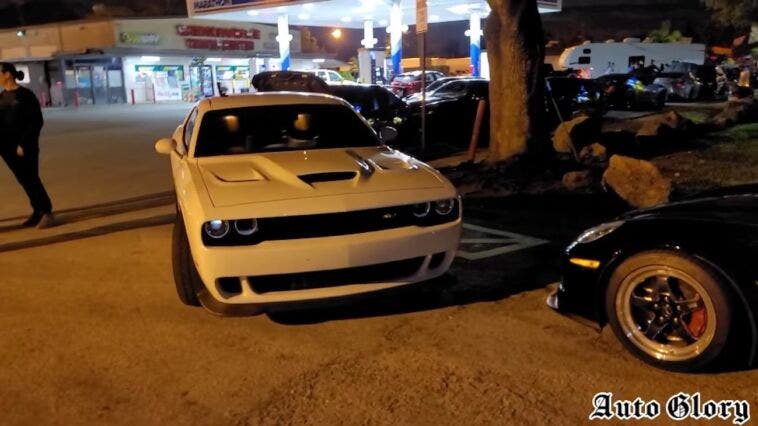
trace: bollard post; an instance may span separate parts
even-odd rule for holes
[[[152,87],[153,95],[153,103],[156,104],[157,102],[156,95],[156,91],[154,83]]]
[[[74,103],[75,107],[79,107],[80,105],[80,96],[78,91],[75,91],[74,94]]]
[[[130,93],[131,95],[131,104],[134,105],[136,104],[135,96],[135,92],[134,89],[131,89]]]
[[[472,131],[472,134],[469,146],[468,155],[468,161],[473,163],[475,159],[476,151],[481,128],[482,123],[484,116],[486,105],[486,100],[480,99],[478,103],[475,121]]]

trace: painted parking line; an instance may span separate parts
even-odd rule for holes
[[[549,241],[511,232],[464,223],[463,226],[463,234],[457,254],[458,257],[469,260],[479,260],[530,248],[548,243]]]

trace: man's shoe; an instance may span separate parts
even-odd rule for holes
[[[35,211],[30,217],[21,224],[21,226],[26,228],[31,227],[37,226],[40,222],[44,214],[40,212]]]
[[[47,213],[43,214],[37,225],[37,229],[45,229],[50,227],[55,226],[55,218],[53,214],[51,213]]]

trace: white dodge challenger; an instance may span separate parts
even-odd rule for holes
[[[455,189],[440,173],[423,163],[385,146],[368,124],[343,100],[325,95],[290,93],[268,93],[204,99],[194,107],[172,137],[156,141],[156,152],[169,155],[177,198],[177,216],[173,233],[172,253],[175,284],[180,300],[189,305],[201,305],[218,314],[259,313],[276,306],[370,292],[427,280],[443,275],[451,266],[460,238],[462,208]],[[392,129],[387,129],[385,139],[392,138]]]

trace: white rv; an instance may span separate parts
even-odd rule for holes
[[[675,62],[684,62],[702,65],[705,59],[705,45],[689,43],[651,43],[641,42],[637,39],[626,39],[622,42],[593,43],[589,42],[565,49],[559,58],[559,68],[564,69],[572,69],[581,70],[582,77],[589,78],[595,78],[605,74],[626,73],[637,66],[653,66],[669,65]]]

